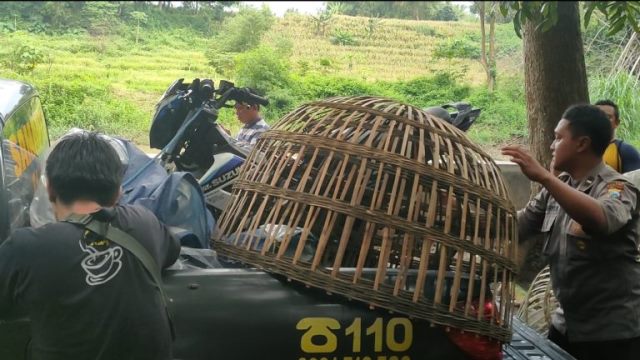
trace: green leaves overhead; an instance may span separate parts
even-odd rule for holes
[[[522,26],[528,21],[533,21],[536,25],[535,30],[546,31],[558,23],[557,1],[505,1],[500,3],[500,10],[503,16],[507,16],[511,12],[513,16],[514,29],[518,37],[522,38]],[[585,11],[584,16],[585,29],[587,27],[594,11],[597,10],[603,14],[609,23],[609,28],[608,35],[613,35],[625,28],[625,26],[631,26],[636,32],[640,32],[640,28],[638,24],[638,19],[640,16],[640,3],[632,1],[594,1],[594,2],[584,2]]]
[[[608,35],[612,35],[620,31],[627,25],[632,27],[635,32],[640,32],[640,28],[638,24],[638,18],[640,15],[640,3],[633,1],[596,1],[585,3],[585,14],[584,19],[586,28],[590,20],[592,14],[595,9],[601,12],[609,23],[610,29],[609,27]]]

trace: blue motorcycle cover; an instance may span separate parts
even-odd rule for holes
[[[196,179],[188,172],[175,172],[168,175],[164,169],[155,161],[130,143],[118,138],[124,145],[129,159],[123,182],[123,195],[119,203],[141,205],[151,210],[162,222],[171,227],[174,234],[179,237],[182,246],[209,249],[209,240],[215,224],[213,217],[206,207],[203,193]]]

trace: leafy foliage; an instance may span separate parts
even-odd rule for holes
[[[214,69],[216,73],[228,78],[233,76],[235,69],[235,64],[233,55],[228,53],[224,53],[213,51],[208,53],[207,58],[209,59],[208,64]]]
[[[332,44],[337,45],[344,45],[342,46],[352,45],[350,46],[358,45],[358,43],[354,36],[350,33],[346,31],[339,29],[334,32],[334,33],[330,40]]]
[[[275,49],[263,45],[253,50],[237,55],[235,62],[236,68],[236,81],[241,86],[248,86],[266,92],[276,88],[284,88],[290,83],[289,71],[290,65],[288,59],[281,56]]]
[[[477,43],[472,41],[467,38],[451,38],[440,41],[435,47],[433,55],[436,58],[443,58],[450,59],[454,58],[479,59],[481,55],[479,47]]]
[[[5,65],[9,68],[20,74],[32,72],[38,64],[42,63],[44,59],[42,52],[35,48],[27,45],[22,45],[14,50],[5,61]]]
[[[416,106],[423,107],[437,105],[459,101],[466,98],[470,93],[471,88],[467,85],[460,82],[456,73],[452,72],[444,71],[432,76],[424,77],[420,77],[394,86],[394,90],[398,92],[408,102]]]
[[[145,12],[149,18],[147,22],[152,28],[161,29],[166,29],[169,24],[192,29],[204,34],[210,35],[216,32],[227,13],[228,8],[236,6],[239,2],[232,1],[226,2],[183,2],[183,6],[176,8],[165,6],[164,2],[137,1],[133,2],[121,1],[117,2],[63,1],[37,1],[29,2],[8,1],[0,3],[0,23],[9,23],[13,24],[11,32],[19,29],[37,33],[43,32],[50,34],[77,33],[81,29],[100,35],[119,31],[122,22],[138,21],[130,15],[134,12]],[[20,26],[21,23],[34,24],[29,26]]]
[[[426,25],[420,25],[415,28],[416,32],[420,34],[425,36],[436,37],[441,37],[441,36],[433,27]]]
[[[445,3],[445,4],[438,8],[434,17],[434,20],[447,21],[457,21],[458,19],[458,15],[455,11],[451,4],[447,3]]]
[[[457,20],[459,16],[453,6],[447,2],[443,1],[337,1],[335,2],[328,2],[328,8],[334,9],[340,14],[357,16],[391,18],[421,20],[432,20],[453,21]],[[337,8],[336,4],[341,4]]]
[[[216,38],[217,42],[217,47],[223,52],[240,52],[250,50],[256,47],[259,43],[263,34],[269,30],[275,21],[275,17],[266,5],[259,10],[249,7],[242,7],[238,13],[224,22],[222,30]]]
[[[587,27],[590,21],[592,13],[596,9],[605,15],[606,19],[610,24],[608,35],[614,35],[623,29],[625,25],[629,25],[633,28],[635,32],[640,32],[640,27],[637,20],[640,13],[640,3],[633,1],[612,1],[608,2],[598,1],[587,2],[585,6],[586,11],[584,16],[585,20],[585,27]]]
[[[331,9],[337,9],[341,7],[332,6],[317,14],[317,16],[310,16],[315,30],[315,34],[318,36],[324,36],[332,18],[335,10]]]
[[[535,30],[547,31],[558,22],[557,7],[557,1],[504,1],[500,3],[500,10],[503,16],[507,16],[509,12],[513,12],[514,29],[518,37],[522,37],[521,31],[523,26],[526,21],[533,21],[536,25]],[[640,15],[640,3],[631,1],[595,1],[593,2],[586,2],[586,9],[584,17],[585,27],[589,24],[593,11],[597,9],[605,15],[610,24],[608,35],[613,35],[622,30],[627,25],[632,27],[636,32],[640,32],[640,27],[638,24],[638,15]]]
[[[86,14],[85,21],[86,21],[85,26],[92,34],[104,34],[109,32],[113,24],[118,22],[118,5],[110,2],[86,2],[84,6],[84,14]]]

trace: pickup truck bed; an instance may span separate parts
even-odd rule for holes
[[[164,277],[166,292],[171,299],[170,306],[173,315],[177,338],[174,344],[174,358],[181,360],[219,359],[232,360],[263,359],[322,360],[376,360],[465,359],[469,358],[446,336],[445,328],[414,320],[410,322],[400,315],[380,310],[371,310],[357,302],[351,302],[339,296],[327,294],[323,291],[293,283],[287,283],[286,279],[254,269],[184,269],[168,271]],[[511,343],[503,346],[503,359],[573,359],[567,353],[515,318],[513,322],[513,338]],[[0,322],[0,359],[24,359],[25,350],[29,337],[29,322],[23,319],[9,322]]]

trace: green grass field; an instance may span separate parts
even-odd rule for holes
[[[451,43],[467,45],[473,54],[479,47],[479,24],[467,22],[449,22],[382,19],[373,31],[367,31],[368,18],[335,15],[323,35],[317,35],[311,18],[305,15],[290,14],[276,21],[260,42],[275,47],[284,40],[292,44],[288,70],[297,81],[296,87],[287,90],[295,99],[274,113],[280,116],[302,102],[314,100],[313,96],[324,93],[370,91],[374,94],[385,94],[418,106],[430,106],[442,101],[468,101],[483,109],[482,115],[469,132],[471,139],[487,147],[492,155],[498,156],[497,146],[511,142],[525,142],[527,131],[523,79],[521,40],[516,37],[511,24],[501,24],[496,27],[498,86],[496,92],[488,93],[484,88],[485,76],[478,59],[460,57],[440,58],[434,56],[436,49]],[[208,57],[217,40],[186,29],[177,28],[162,30],[141,29],[139,41],[136,45],[134,27],[123,26],[113,35],[91,36],[86,33],[53,36],[19,31],[0,34],[0,77],[24,80],[33,83],[39,89],[49,121],[52,138],[56,138],[72,127],[81,127],[127,138],[139,144],[148,144],[148,131],[156,102],[165,89],[178,77],[189,81],[197,77],[223,79],[209,63]],[[25,44],[42,54],[41,62],[30,72],[20,74],[10,64],[11,54]],[[234,133],[240,128],[231,109],[221,111],[219,121]],[[354,41],[354,45],[332,44],[332,36],[345,33]],[[640,109],[633,100],[637,90],[631,89],[624,93],[628,108]],[[640,136],[624,123],[623,133],[635,144]],[[444,73],[454,74],[454,79],[439,85],[438,76]],[[422,93],[422,83],[431,87],[428,93]],[[603,85],[591,91],[600,94],[604,92]],[[278,118],[267,118],[272,124]],[[305,95],[295,92],[304,89]]]

